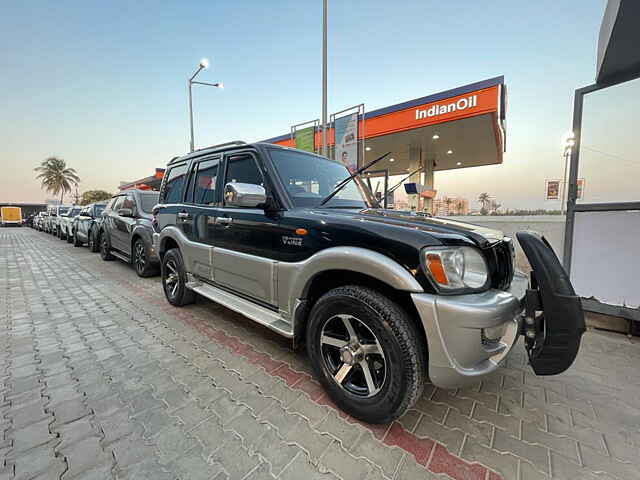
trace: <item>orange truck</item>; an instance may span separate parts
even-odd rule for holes
[[[22,213],[20,207],[10,206],[2,206],[0,209],[0,226],[22,226]]]

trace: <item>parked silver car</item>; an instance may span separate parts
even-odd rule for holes
[[[45,232],[53,234],[59,237],[59,220],[61,216],[69,211],[72,206],[70,205],[57,205],[49,208],[49,214],[46,220],[45,225]]]
[[[79,214],[82,209],[82,207],[78,205],[74,205],[64,213],[59,216],[58,221],[58,227],[57,234],[58,238],[63,240],[67,240],[68,244],[72,242],[73,235],[73,231],[72,227],[74,218],[79,215]]]

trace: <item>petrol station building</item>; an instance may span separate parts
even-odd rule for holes
[[[503,75],[445,91],[359,114],[357,133],[360,153],[357,166],[365,165],[387,151],[391,154],[371,168],[370,177],[408,177],[406,181],[425,186],[424,198],[431,198],[435,192],[434,173],[440,171],[468,168],[502,163],[505,149],[506,89]],[[165,169],[156,169],[155,173],[148,177],[121,184],[118,189],[124,190],[132,188],[159,189]],[[290,133],[267,139],[266,142],[294,148],[296,144],[293,129]],[[327,133],[330,156],[335,146],[335,122],[330,124]],[[319,152],[321,143],[321,131],[316,127],[314,137],[314,150]],[[417,199],[412,208],[422,209],[430,207],[429,201],[421,201]]]
[[[502,163],[505,149],[506,89],[504,77],[500,76],[367,112],[359,117],[358,128],[358,138],[364,147],[358,161],[359,166],[365,165],[386,152],[391,152],[389,156],[372,167],[377,176],[405,176],[416,171],[408,180],[432,189],[438,188],[434,183],[434,172]],[[292,147],[296,146],[293,132],[268,139],[264,142]],[[335,125],[331,123],[328,130],[329,152],[335,143]],[[318,128],[315,134],[315,150],[319,151],[321,132]]]

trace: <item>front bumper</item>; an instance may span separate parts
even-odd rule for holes
[[[528,286],[528,278],[516,272],[509,290],[490,290],[482,293],[450,296],[416,293],[411,295],[425,330],[428,344],[428,371],[431,382],[438,387],[447,388],[456,388],[476,382],[478,378],[496,370],[500,365],[518,339],[523,315],[525,293]],[[486,335],[497,330],[502,334],[493,340]]]

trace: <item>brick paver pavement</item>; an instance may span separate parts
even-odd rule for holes
[[[104,262],[85,248],[75,248],[46,234],[26,229],[3,229],[0,238],[0,479],[201,479],[448,479],[640,479],[640,373],[640,345],[621,335],[587,332],[577,363],[566,374],[549,378],[535,377],[527,366],[520,346],[497,373],[468,389],[445,391],[428,386],[416,407],[396,423],[382,426],[365,426],[336,410],[312,377],[304,354],[290,351],[287,341],[206,299],[179,310],[166,303],[157,278],[141,279],[123,262]]]

